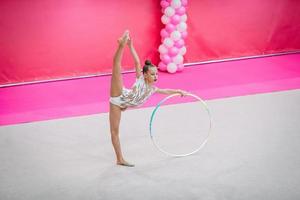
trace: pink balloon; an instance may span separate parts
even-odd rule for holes
[[[171,47],[169,50],[169,54],[171,57],[177,55],[179,51],[176,47]]]
[[[181,0],[181,4],[184,6],[187,6],[188,0]]]
[[[175,42],[174,46],[178,48],[180,48],[184,46],[185,44],[184,40],[183,39],[179,39],[179,40]]]
[[[182,15],[185,14],[186,10],[185,7],[182,6],[176,10],[176,12],[178,15]]]
[[[181,33],[182,38],[186,39],[184,38],[186,38],[188,34],[187,31],[185,31]]]
[[[168,23],[166,26],[166,28],[165,28],[169,33],[173,32],[176,28],[173,24]]]
[[[162,62],[161,61],[158,65],[159,70],[163,71],[167,71],[167,65]]]
[[[181,72],[182,70],[183,72],[184,66],[183,64],[182,64],[178,64],[177,67],[177,71]]]
[[[173,25],[177,25],[180,21],[181,19],[179,15],[176,14],[171,17],[171,22]]]
[[[168,37],[169,35],[169,33],[165,30],[167,29],[162,29],[160,33],[161,37],[164,38]]]
[[[168,7],[169,6],[169,2],[168,2],[164,0],[160,2],[161,7],[164,8]]]
[[[167,63],[171,62],[171,60],[172,60],[170,56],[166,54],[163,54],[161,58],[162,62],[166,64],[169,64]]]
[[[160,60],[164,59],[163,58],[163,55],[165,54],[160,54]]]

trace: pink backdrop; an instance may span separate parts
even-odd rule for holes
[[[1,69],[0,74],[0,84],[15,82],[50,79],[85,75],[110,72],[112,61],[114,51],[116,47],[116,41],[126,28],[130,30],[137,50],[142,58],[149,58],[158,61],[158,53],[156,49],[160,42],[160,38],[155,36],[161,28],[160,17],[160,4],[156,1],[124,0],[97,1],[93,0],[3,0],[0,3],[0,65]],[[128,51],[126,51],[124,62],[124,71],[134,64],[133,63]]]
[[[189,35],[187,41],[187,46],[188,52],[186,58],[186,62],[196,62],[201,61],[255,55],[271,54],[279,52],[291,51],[300,49],[300,1],[294,0],[228,0],[224,1],[214,0],[189,0],[188,19]]]
[[[159,0],[144,1],[136,0],[119,0],[103,1],[81,0],[28,0],[24,1],[14,0],[1,0],[0,5],[0,85],[4,84],[78,76],[110,72],[117,37],[127,28],[131,31],[136,47],[142,59],[148,58],[157,63],[159,55],[157,51],[160,41],[159,33],[162,26],[160,20],[161,14]],[[300,49],[300,1],[292,0],[254,0],[250,1],[238,0],[228,0],[221,3],[217,0],[190,0],[188,6],[188,29],[189,35],[187,41],[188,52],[185,57],[185,62],[197,62],[207,60],[274,53]],[[124,57],[124,70],[130,70],[133,63],[128,51],[126,51]]]

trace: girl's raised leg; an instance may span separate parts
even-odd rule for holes
[[[129,38],[129,32],[127,31],[125,31],[123,35],[118,41],[119,44],[114,56],[113,61],[113,65],[111,82],[110,95],[112,97],[120,96],[122,92],[123,86],[122,76],[121,71],[121,61],[124,49]]]

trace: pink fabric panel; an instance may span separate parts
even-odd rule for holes
[[[157,48],[160,42],[160,38],[156,34],[160,32],[161,27],[160,18],[161,14],[159,2],[155,0],[148,1],[132,0],[91,1],[87,0],[28,0],[24,1],[16,0],[2,0],[0,3],[0,84],[4,84],[28,81],[44,80],[58,78],[104,73],[111,71],[113,55],[117,45],[117,40],[126,28],[131,31],[135,46],[140,56],[143,60],[146,58],[151,59],[155,62],[158,62],[158,55]],[[124,70],[132,69],[133,64],[133,59],[131,58],[128,50],[126,50],[123,61]]]
[[[186,62],[195,62],[207,60],[212,60],[236,57],[269,54],[280,52],[291,51],[300,49],[300,1],[290,0],[253,0],[249,1],[241,0],[228,0],[224,1],[214,0],[190,0],[188,10],[188,29],[189,35],[187,39],[187,47],[188,51],[186,57]]]

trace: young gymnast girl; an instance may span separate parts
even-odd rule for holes
[[[183,96],[187,93],[181,90],[165,89],[159,89],[152,84],[158,80],[157,69],[155,65],[154,65],[148,60],[145,61],[145,64],[141,70],[140,60],[134,47],[131,39],[129,36],[129,31],[125,31],[121,38],[118,39],[118,47],[115,53],[113,60],[113,65],[111,82],[110,95],[110,108],[109,115],[111,138],[114,149],[116,156],[116,164],[124,166],[133,167],[134,165],[129,163],[124,159],[122,154],[119,136],[119,128],[121,116],[121,111],[123,111],[130,107],[138,106],[142,104],[155,92],[163,94],[173,94],[177,93]],[[134,84],[131,89],[128,89],[123,86],[121,71],[121,61],[124,49],[127,44],[134,59],[136,76],[136,80]]]

